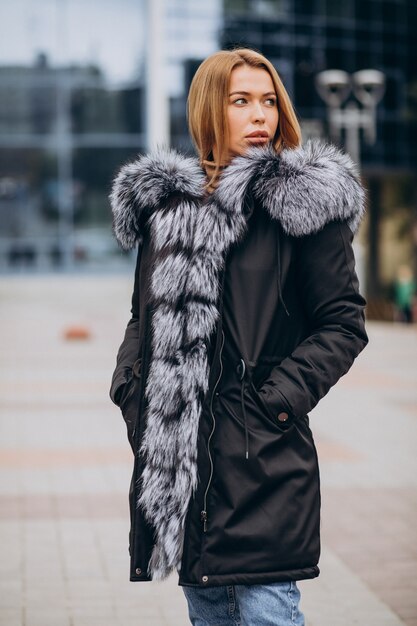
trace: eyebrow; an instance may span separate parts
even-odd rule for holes
[[[251,95],[250,92],[242,91],[235,91],[231,93],[230,92],[229,97],[235,94],[238,94]],[[264,96],[268,95],[272,95],[276,96],[276,93],[272,91],[271,91],[264,94],[262,95]]]

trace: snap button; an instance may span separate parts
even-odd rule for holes
[[[143,572],[142,571],[141,568],[136,568],[136,574],[139,575]]]
[[[278,414],[278,420],[283,422],[287,420],[289,416],[287,412],[282,412]]]
[[[215,396],[218,397],[220,395],[219,392],[216,391]]]
[[[240,361],[236,368],[237,373],[240,381],[243,380],[245,373],[246,368],[245,361],[242,359],[240,359]]]
[[[202,576],[202,581],[206,583],[207,581],[208,583],[208,577],[209,576],[206,575]]]

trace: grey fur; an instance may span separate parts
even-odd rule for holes
[[[140,233],[140,219],[144,210],[154,209],[161,206],[172,194],[183,194],[190,197],[194,195],[200,198],[203,194],[204,174],[196,159],[184,157],[174,150],[168,150],[160,146],[153,154],[143,155],[133,162],[123,166],[115,179],[110,196],[113,213],[113,232],[123,248],[130,249],[134,247]]]
[[[174,568],[180,568],[184,534],[184,524],[189,502],[197,486],[197,435],[202,406],[201,399],[208,390],[209,369],[206,347],[218,320],[219,277],[228,249],[243,236],[247,227],[243,211],[245,194],[250,189],[274,219],[279,220],[286,234],[299,237],[319,231],[328,221],[345,219],[355,234],[364,213],[365,194],[352,160],[333,145],[311,139],[306,145],[277,155],[271,146],[250,148],[244,156],[236,157],[223,172],[218,188],[204,200],[205,175],[196,158],[186,158],[175,150],[162,148],[123,167],[115,180],[110,198],[112,206],[114,235],[124,249],[133,248],[140,237],[144,215],[148,220],[155,257],[151,280],[151,297],[153,301],[151,356],[145,390],[148,403],[145,429],[139,452],[144,461],[144,470],[139,480],[137,506],[141,507],[146,518],[155,528],[156,540],[147,571],[154,580],[165,579]],[[178,311],[178,301],[185,296],[185,305]]]
[[[251,180],[255,179],[253,190],[255,197],[261,199],[272,217],[279,220],[286,234],[298,237],[319,231],[328,221],[335,219],[346,219],[353,232],[357,231],[365,210],[365,192],[361,184],[356,166],[350,157],[334,145],[317,139],[308,140],[306,144],[295,149],[285,149],[280,155],[276,154],[271,146],[249,148],[245,156],[236,157],[224,171],[217,189],[212,195],[215,203],[232,212],[241,210],[245,193]],[[161,223],[155,234],[158,249],[168,244],[171,236],[183,245],[187,245],[191,231],[185,226],[190,213],[198,208],[198,200],[203,197],[204,174],[196,158],[183,156],[174,149],[158,148],[153,154],[140,156],[137,160],[122,167],[114,182],[110,197],[113,213],[113,231],[120,245],[126,250],[134,247],[140,235],[140,217],[145,210],[153,213],[171,198],[183,196],[183,203],[174,203],[169,212],[159,212],[158,219]],[[182,220],[176,220],[175,216],[179,210],[182,214]],[[173,232],[174,227],[180,227],[180,233]]]
[[[319,140],[309,140],[306,145],[293,150],[286,149],[278,156],[270,145],[265,148],[252,148],[246,157],[236,158],[224,172],[222,184],[218,189],[219,201],[222,206],[235,206],[238,211],[241,207],[243,194],[249,181],[255,179],[253,190],[254,196],[261,201],[272,217],[279,220],[285,233],[297,237],[304,236],[321,230],[327,222],[337,219],[347,220],[354,234],[357,230],[364,213],[365,193],[359,181],[358,171],[351,158],[333,145]]]

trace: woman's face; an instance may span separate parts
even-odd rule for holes
[[[274,138],[278,123],[279,116],[277,102],[277,97],[270,74],[264,69],[244,65],[236,68],[232,71],[229,88],[227,112],[230,136],[229,150],[230,156],[243,155],[251,145],[261,146],[267,144]],[[254,133],[258,133],[258,137],[248,137]]]

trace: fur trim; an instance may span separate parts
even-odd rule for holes
[[[294,149],[285,149],[278,155],[269,143],[266,147],[251,146],[244,156],[235,157],[221,174],[218,187],[212,194],[212,198],[222,207],[230,212],[241,212],[246,193],[251,189],[255,198],[261,201],[273,219],[278,219],[287,235],[298,237],[318,232],[327,222],[338,219],[347,220],[351,229],[355,234],[365,213],[365,191],[361,184],[357,168],[350,156],[334,145],[317,139],[309,139],[305,145]],[[169,223],[177,211],[185,213],[195,209],[195,203],[203,198],[205,175],[196,158],[183,156],[174,149],[166,149],[160,147],[153,154],[140,156],[137,160],[122,167],[114,182],[110,198],[113,214],[113,232],[120,245],[125,249],[132,249],[140,237],[141,219],[144,213],[152,214],[156,209],[171,205],[171,210],[159,218],[168,221],[167,229],[161,231],[161,241],[157,242],[160,249],[169,242]],[[189,231],[182,231],[184,247],[190,235]]]
[[[268,211],[272,218],[279,220],[283,229],[288,235],[299,237],[318,232],[330,221],[339,219],[348,221],[351,230],[356,233],[364,213],[365,193],[359,181],[359,176],[356,166],[350,157],[333,145],[317,140],[309,140],[306,145],[293,149],[286,149],[278,156],[270,144],[266,148],[253,147],[247,155],[234,159],[223,175],[218,194],[220,203],[225,206],[235,203],[241,204],[243,195],[249,183],[253,180],[253,194]]]
[[[116,238],[124,249],[132,249],[140,236],[142,214],[160,206],[174,195],[194,196],[199,197],[203,196],[204,174],[196,159],[185,157],[173,149],[169,150],[159,146],[152,154],[140,156],[136,161],[124,165],[120,170],[113,183],[110,199],[113,215],[113,231]]]
[[[207,344],[214,330],[219,313],[216,304],[219,293],[218,277],[224,262],[223,252],[245,232],[246,222],[243,215],[232,214],[227,210],[220,210],[213,198],[209,198],[202,209],[200,199],[180,198],[177,204],[169,210],[157,210],[150,215],[149,222],[155,257],[150,284],[150,294],[153,308],[150,364],[145,387],[147,402],[146,425],[139,452],[145,466],[138,483],[138,505],[155,529],[156,540],[147,570],[153,580],[161,580],[167,577],[174,567],[179,568],[181,563],[185,519],[190,499],[197,486],[197,438],[203,398],[208,390],[209,370],[207,355]]]
[[[138,481],[137,505],[155,530],[155,543],[148,567],[148,574],[155,580],[162,580],[181,565],[185,519],[190,500],[197,487],[197,437],[203,399],[208,390],[209,370],[207,347],[219,316],[218,303],[220,273],[230,246],[242,237],[248,227],[243,210],[246,193],[251,192],[263,203],[273,219],[279,219],[285,232],[296,237],[319,231],[330,219],[346,219],[355,231],[363,213],[364,194],[351,159],[332,145],[309,141],[306,146],[276,154],[272,148],[252,147],[245,156],[236,157],[221,175],[218,188],[204,200],[205,176],[196,159],[183,157],[174,150],[160,150],[123,167],[115,180],[111,195],[114,234],[123,248],[132,248],[140,236],[145,213],[155,254],[150,283],[150,296],[152,308],[151,355],[145,388],[147,403],[146,424],[138,453],[143,461],[144,470]]]

